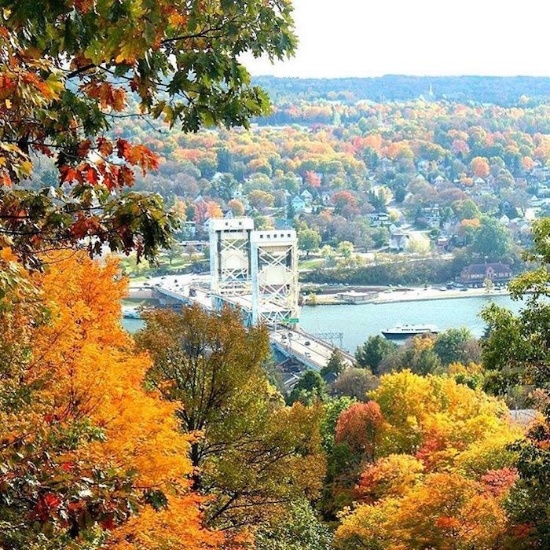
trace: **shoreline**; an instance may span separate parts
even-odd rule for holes
[[[339,293],[316,295],[316,303],[309,303],[306,300],[303,305],[311,307],[326,305],[347,305],[380,304],[417,301],[439,300],[446,299],[457,299],[473,297],[484,297],[509,296],[510,292],[505,288],[499,290],[482,288],[470,288],[466,291],[458,289],[448,289],[442,290],[438,288],[425,288],[423,287],[411,288],[410,287],[402,290],[395,289],[387,291],[372,293],[372,297],[367,298],[363,301],[359,302],[351,302],[337,297]]]

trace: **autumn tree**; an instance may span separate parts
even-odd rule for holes
[[[379,405],[373,401],[366,403],[357,403],[352,405],[341,414],[336,425],[336,433],[335,438],[336,442],[345,442],[353,452],[357,454],[363,459],[369,462],[373,461],[377,454],[377,447],[380,442],[381,432],[381,428],[384,418]]]
[[[250,76],[240,59],[245,52],[278,60],[293,53],[296,41],[292,29],[290,2],[267,3],[257,0],[247,3],[247,10],[232,2],[172,1],[143,2],[135,1],[74,2],[62,1],[53,5],[3,1],[0,23],[0,217],[3,245],[12,244],[29,263],[38,261],[35,252],[55,246],[74,245],[84,238],[90,253],[100,253],[103,243],[115,251],[137,250],[139,256],[154,257],[159,247],[168,247],[174,221],[155,194],[142,195],[125,191],[134,181],[134,167],[144,172],[157,167],[159,158],[146,147],[109,134],[133,98],[138,101],[137,115],[159,119],[186,132],[195,132],[204,125],[247,126],[250,118],[267,112],[269,105],[265,92],[250,83]],[[21,183],[32,174],[33,166],[40,155],[52,157],[58,172],[58,185],[31,191]]]
[[[49,256],[47,272],[30,277],[16,267],[18,263],[4,251],[2,273],[19,278],[16,287],[2,297],[0,307],[3,329],[0,339],[2,366],[0,377],[0,460],[3,465],[0,475],[0,546],[15,549],[102,548],[107,546],[121,550],[136,546],[152,549],[217,547],[224,537],[204,529],[199,509],[202,499],[190,491],[191,464],[187,457],[190,439],[179,432],[173,405],[163,401],[155,390],[144,388],[144,375],[150,363],[146,356],[134,352],[132,341],[120,325],[120,301],[126,290],[126,282],[120,279],[118,266],[112,261],[102,266],[81,255],[57,254]]]
[[[502,503],[510,484],[496,495],[489,491],[482,483],[471,480],[455,473],[430,474],[412,485],[401,498],[389,497],[376,504],[363,504],[343,518],[342,525],[337,529],[335,547],[344,550],[364,548],[392,549],[397,548],[409,549],[434,548],[449,550],[472,548],[489,550],[501,546],[506,532],[506,518]]]
[[[368,401],[367,393],[376,388],[378,384],[378,378],[371,374],[369,370],[363,368],[347,367],[331,385],[331,394],[337,396],[346,396],[351,397],[359,401]]]
[[[317,494],[324,468],[324,460],[320,452],[319,409],[305,407],[299,403],[286,408],[280,396],[269,384],[261,366],[269,354],[268,334],[264,326],[245,328],[238,312],[226,309],[218,313],[209,313],[196,305],[180,311],[153,311],[145,314],[146,326],[136,337],[140,347],[149,351],[155,363],[148,373],[148,380],[167,400],[175,405],[182,433],[192,436],[189,457],[194,468],[193,486],[202,493],[211,496],[206,507],[208,521],[234,534],[247,526],[271,523],[287,503],[300,496],[312,498]]]
[[[488,438],[496,438],[501,449],[519,433],[510,428],[505,417],[506,408],[503,403],[478,391],[473,390],[446,377],[432,376],[421,376],[405,371],[381,376],[380,387],[369,393],[369,397],[378,403],[386,421],[384,425],[380,454],[405,453],[425,456],[431,467],[450,459],[451,454],[457,460],[457,451],[465,451],[464,459],[474,460],[474,454],[465,453],[474,440],[479,449],[483,448],[482,441]],[[450,445],[455,450],[448,455],[447,449]]]
[[[490,173],[490,167],[489,163],[487,159],[483,157],[474,157],[470,164],[470,168],[474,176],[482,178],[486,178]]]
[[[358,200],[354,193],[347,191],[339,191],[334,193],[331,200],[334,205],[336,214],[340,214],[345,213],[346,217],[353,217],[358,211]]]
[[[440,548],[444,549],[473,548],[501,548],[508,535],[506,503],[518,475],[513,467],[516,454],[507,446],[521,435],[521,430],[509,425],[503,415],[502,404],[479,392],[473,391],[447,378],[416,376],[406,372],[382,376],[379,388],[368,395],[375,401],[383,418],[379,428],[379,441],[376,460],[368,463],[360,474],[355,493],[355,505],[345,510],[335,536],[335,547],[346,550],[365,548],[389,549],[402,548]]]
[[[264,211],[267,207],[272,207],[274,202],[274,198],[272,194],[268,192],[260,190],[254,190],[249,193],[249,200],[252,207],[260,211]]]

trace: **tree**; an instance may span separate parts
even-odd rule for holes
[[[379,388],[369,393],[369,397],[377,402],[386,421],[383,427],[381,455],[396,453],[414,454],[432,467],[439,463],[446,464],[452,455],[452,461],[458,460],[458,451],[466,453],[474,441],[476,446],[481,446],[484,440],[494,438],[498,440],[498,446],[502,448],[516,437],[517,432],[511,429],[505,417],[506,407],[501,401],[457,383],[453,379],[434,376],[421,376],[405,371],[381,376]],[[449,454],[447,450],[450,445],[454,452]],[[469,460],[473,460],[473,454],[469,454]]]
[[[228,202],[228,205],[232,212],[235,217],[241,217],[245,214],[245,209],[244,205],[241,200],[235,199],[233,199]]]
[[[532,425],[524,440],[518,440],[511,448],[518,453],[517,467],[520,478],[510,493],[508,506],[515,543],[519,546],[545,548],[550,532],[550,515],[548,507],[539,505],[549,500],[550,444],[550,419],[549,350],[550,334],[548,328],[549,308],[547,300],[548,293],[550,250],[548,239],[550,232],[550,220],[546,218],[533,223],[533,248],[525,254],[525,259],[535,268],[515,278],[509,285],[512,297],[517,300],[522,299],[529,292],[524,305],[516,316],[509,310],[492,304],[482,311],[482,317],[488,325],[487,338],[482,341],[482,363],[489,371],[486,383],[487,389],[493,393],[505,396],[509,401],[518,402],[522,407],[526,403],[540,409],[544,416]]]
[[[250,191],[248,196],[249,200],[251,206],[257,210],[262,211],[266,208],[273,206],[274,202],[274,197],[271,193],[257,189]]]
[[[384,418],[379,405],[372,401],[365,403],[359,403],[353,404],[343,412],[341,414],[336,425],[335,440],[338,443],[345,442],[353,452],[369,462],[373,462],[376,457],[380,440],[381,428]]]
[[[509,259],[512,251],[513,244],[509,230],[496,220],[485,216],[481,220],[481,225],[474,235],[471,249],[474,254],[477,254],[480,259],[484,259],[490,261],[500,261]]]
[[[433,349],[445,367],[453,363],[461,363],[465,365],[471,362],[478,362],[480,358],[480,351],[479,346],[468,328],[463,327],[456,329],[449,329],[438,334],[435,340]]]
[[[335,208],[335,214],[346,214],[347,217],[352,217],[358,213],[358,200],[355,194],[350,191],[337,191],[331,198]]]
[[[376,388],[379,380],[367,370],[363,368],[347,367],[338,377],[331,386],[331,394],[338,396],[347,396],[355,399],[358,401],[368,401],[367,393]]]
[[[358,365],[363,368],[369,368],[374,375],[379,375],[379,366],[383,359],[390,355],[399,349],[399,346],[395,343],[379,335],[375,336],[370,336],[364,344],[358,347],[355,353],[355,357]]]
[[[338,247],[338,251],[342,256],[345,260],[349,260],[351,257],[353,253],[354,248],[353,243],[352,243],[348,241],[343,241],[339,243]]]
[[[309,404],[326,401],[328,397],[326,383],[318,372],[308,369],[302,375],[290,393],[288,400],[290,404],[298,402]]]
[[[335,548],[347,549],[440,548],[444,549],[509,547],[502,544],[506,533],[505,502],[517,478],[514,465],[515,453],[506,447],[523,433],[510,425],[504,414],[503,404],[478,391],[474,391],[447,378],[434,376],[421,377],[405,372],[382,376],[380,386],[368,395],[374,400],[368,404],[377,405],[382,420],[379,424],[375,460],[363,465],[356,488],[355,505],[347,508],[341,515],[342,521],[335,534]],[[350,423],[349,433],[358,435],[350,441],[359,441],[367,435],[359,423]],[[353,408],[353,404],[340,418]]]
[[[144,386],[144,376],[150,362],[146,356],[134,352],[132,341],[120,325],[120,301],[126,292],[126,281],[120,278],[117,263],[108,260],[103,267],[81,254],[57,253],[49,256],[46,273],[31,276],[14,268],[15,256],[9,258],[4,249],[2,273],[21,276],[17,288],[0,299],[0,313],[3,329],[0,338],[0,431],[1,445],[0,547],[18,549],[99,548],[105,545],[122,550],[132,544],[153,549],[215,548],[222,539],[220,535],[204,529],[199,507],[203,499],[190,491],[191,464],[187,457],[190,439],[178,431],[173,406],[161,400],[157,392]]]
[[[6,0],[3,4],[0,38],[0,90],[3,106],[0,115],[0,219],[3,245],[11,244],[29,264],[39,262],[35,252],[55,246],[74,245],[85,238],[90,253],[99,253],[104,243],[114,251],[137,250],[138,256],[153,258],[160,247],[167,247],[174,223],[156,194],[144,195],[124,191],[135,182],[133,167],[145,172],[158,166],[158,157],[142,144],[133,145],[121,137],[111,137],[108,132],[131,104],[130,93],[138,100],[139,115],[159,118],[186,131],[195,132],[204,125],[247,126],[250,118],[267,112],[269,105],[265,92],[250,83],[250,76],[240,60],[244,52],[279,60],[293,53],[297,41],[292,31],[291,6],[288,2],[268,3],[252,0],[244,11],[239,4],[224,2],[205,5],[202,1],[117,2],[60,2],[54,6]],[[34,161],[42,155],[53,157],[59,174],[59,187],[30,190],[20,183],[31,175]]]
[[[338,376],[343,372],[346,366],[342,353],[337,347],[332,352],[328,362],[326,366],[322,368],[320,372],[321,376],[324,376],[329,373],[332,373]]]
[[[211,497],[205,508],[208,522],[234,534],[245,526],[275,522],[280,508],[300,495],[313,498],[319,489],[325,462],[320,452],[319,424],[321,411],[315,408],[307,408],[299,403],[287,408],[268,382],[262,366],[269,353],[268,333],[264,327],[244,328],[239,313],[228,308],[219,313],[206,311],[198,306],[191,306],[180,312],[158,310],[144,314],[147,326],[136,337],[140,347],[149,351],[154,363],[148,374],[148,380],[167,400],[175,404],[182,432],[193,437],[189,457],[194,468],[193,486]]]
[[[255,550],[331,550],[332,535],[329,530],[317,517],[307,501],[302,500],[291,504],[289,511],[281,521],[271,529],[262,529],[255,535]]]
[[[211,188],[214,195],[212,196],[218,197],[226,202],[230,201],[233,197],[235,192],[239,185],[239,184],[232,174],[228,173],[224,173],[222,174],[216,174],[211,183]]]
[[[490,167],[489,163],[487,159],[483,157],[474,157],[470,164],[470,168],[474,176],[482,178],[486,178],[490,173]]]
[[[306,256],[309,257],[310,252],[318,250],[321,243],[321,236],[316,230],[312,229],[306,227],[298,231],[298,243],[300,250],[306,251]]]
[[[330,245],[325,245],[320,249],[320,253],[323,258],[325,263],[325,267],[326,267],[334,263],[335,256],[335,252]]]
[[[421,461],[411,455],[403,454],[393,454],[386,457],[383,457],[373,463],[368,465],[362,473],[359,481],[357,485],[357,494],[361,502],[371,504],[381,500],[383,498],[404,496],[421,478],[425,468]]]
[[[433,335],[426,335],[411,338],[397,350],[383,359],[378,368],[379,372],[388,372],[409,369],[416,374],[425,375],[434,373],[440,368],[441,364],[439,357],[434,350],[434,345],[435,339]]]

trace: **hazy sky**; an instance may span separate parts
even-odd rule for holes
[[[550,76],[550,7],[545,0],[392,0],[294,0],[296,29],[300,42],[296,58],[272,66],[268,61],[254,60],[245,62],[253,75],[312,77],[379,76],[387,74],[428,75],[517,75]]]

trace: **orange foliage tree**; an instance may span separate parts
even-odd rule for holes
[[[8,293],[2,301],[1,314],[7,328],[0,337],[4,357],[13,357],[12,366],[17,371],[0,377],[1,457],[0,545],[7,548],[84,548],[94,540],[95,547],[160,549],[217,547],[223,537],[204,528],[199,510],[201,499],[190,491],[191,464],[187,458],[189,439],[179,432],[173,406],[160,398],[156,391],[144,389],[144,376],[150,362],[145,355],[135,353],[132,341],[120,325],[120,300],[126,291],[116,263],[108,261],[102,266],[78,254],[59,253],[48,256],[48,268],[44,274],[35,274],[32,281],[41,292],[34,300],[27,294],[21,302]],[[21,335],[20,343],[16,345],[12,333],[17,326]],[[24,272],[20,277],[30,282]]]
[[[512,426],[506,417],[506,408],[496,400],[446,378],[433,376],[423,377],[404,371],[382,377],[380,386],[368,394],[379,406],[384,418],[377,460],[365,468],[355,490],[356,504],[344,512],[336,534],[336,547],[342,549],[371,548],[390,549],[431,548],[454,549],[471,548],[490,549],[502,546],[507,527],[504,501],[517,478],[513,465],[515,456],[508,446],[521,435],[521,430]]]
[[[375,459],[378,445],[380,438],[381,427],[384,419],[378,404],[372,401],[367,403],[357,403],[352,405],[340,414],[336,426],[336,432],[335,439],[337,443],[346,443],[354,453],[359,454],[365,460],[371,462]]]

